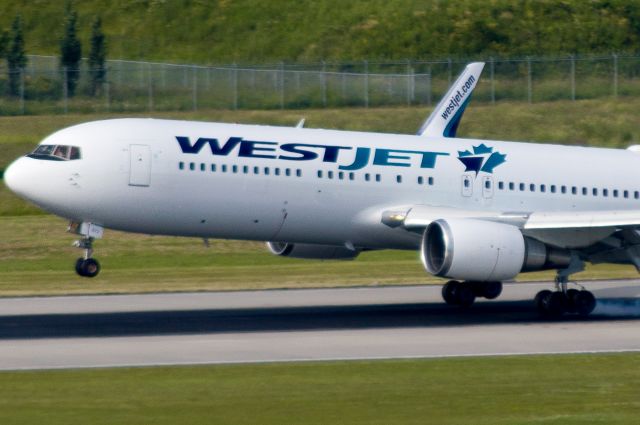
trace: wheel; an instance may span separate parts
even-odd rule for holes
[[[457,305],[457,299],[456,295],[460,282],[452,280],[446,283],[442,288],[442,296],[445,302],[450,305]]]
[[[463,282],[459,284],[459,285],[455,294],[457,300],[457,304],[463,307],[467,307],[471,306],[474,302],[476,297],[474,291],[474,285],[468,282]]]
[[[573,289],[568,289],[566,293],[566,311],[569,313],[576,313],[577,311],[577,303],[578,305],[577,297],[579,296],[580,292],[579,290],[575,289],[571,288]]]
[[[482,291],[481,295],[485,298],[490,300],[495,299],[501,294],[502,290],[502,282],[483,282],[481,288],[482,286]]]
[[[552,292],[550,296],[546,297],[543,301],[545,312],[547,316],[556,318],[562,316],[567,310],[567,299],[564,293],[560,291]]]
[[[97,276],[100,270],[100,266],[97,260],[93,259],[94,258],[90,258],[83,261],[81,268],[82,268],[82,276],[91,278]]]
[[[575,312],[582,316],[586,316],[590,314],[594,310],[596,306],[596,300],[594,295],[590,291],[584,290],[582,291],[578,291],[574,298],[574,306]]]
[[[539,292],[538,292],[534,299],[534,302],[537,309],[541,314],[544,314],[546,302],[548,302],[546,300],[552,293],[552,291],[548,290],[543,290]]]
[[[82,258],[78,258],[75,264],[75,270],[77,274],[84,277],[83,270],[83,268],[82,267],[85,260],[81,257]]]

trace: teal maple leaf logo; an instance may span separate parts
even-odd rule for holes
[[[465,166],[465,172],[473,171],[477,176],[480,172],[493,173],[494,168],[503,163],[506,162],[506,154],[502,154],[489,147],[483,143],[478,146],[473,146],[473,152],[468,150],[462,151],[458,151],[458,158]]]

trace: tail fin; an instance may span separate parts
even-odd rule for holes
[[[476,62],[468,64],[463,71],[427,119],[420,128],[417,134],[421,136],[434,137],[455,137],[458,127],[465,109],[478,82],[485,63],[483,62]]]

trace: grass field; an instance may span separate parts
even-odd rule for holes
[[[613,147],[625,147],[630,144],[640,143],[640,98],[629,97],[616,100],[612,99],[571,101],[558,101],[534,104],[503,102],[493,105],[471,103],[463,119],[458,133],[459,137],[469,137],[502,140],[533,141]],[[354,108],[250,111],[204,110],[192,112],[164,112],[129,114],[97,114],[0,117],[0,170],[16,157],[29,151],[46,135],[70,125],[99,119],[135,116],[278,125],[294,125],[300,118],[305,117],[307,127],[381,132],[414,134],[429,113],[430,109],[419,107],[399,107],[395,108]]]
[[[262,243],[231,241],[213,241],[210,248],[206,248],[200,239],[138,235],[112,231],[106,231],[104,239],[95,243],[96,255],[103,267],[100,276],[91,280],[79,278],[73,270],[73,263],[80,254],[79,250],[71,246],[74,236],[65,232],[66,221],[43,215],[39,216],[0,217],[0,296],[106,293],[258,289],[437,283],[443,281],[426,274],[415,251],[381,251],[364,253],[354,261],[332,261],[328,267],[327,262],[281,258],[269,254]],[[632,266],[590,266],[585,272],[575,275],[576,279],[615,278],[637,278],[637,273]],[[552,280],[552,271],[519,275],[521,280]]]
[[[141,423],[166,424],[427,424],[452,424],[636,424],[640,413],[640,354],[617,354],[613,355],[581,355],[381,361],[177,367],[0,373],[0,424],[118,424]]]

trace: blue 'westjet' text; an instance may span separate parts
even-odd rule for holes
[[[193,144],[188,137],[175,136],[184,154],[199,154],[206,144],[214,156],[228,156],[232,152],[237,151],[237,157],[274,159],[290,161],[307,161],[319,159],[326,163],[338,163],[338,169],[350,171],[362,169],[370,163],[373,165],[384,166],[411,167],[411,160],[415,157],[419,158],[421,168],[434,168],[438,156],[448,156],[450,153],[442,152],[418,151],[391,149],[357,147],[351,155],[345,153],[355,149],[351,146],[320,145],[316,144],[292,143],[280,144],[276,142],[246,140],[240,137],[230,137],[223,145],[215,138],[198,138]]]

